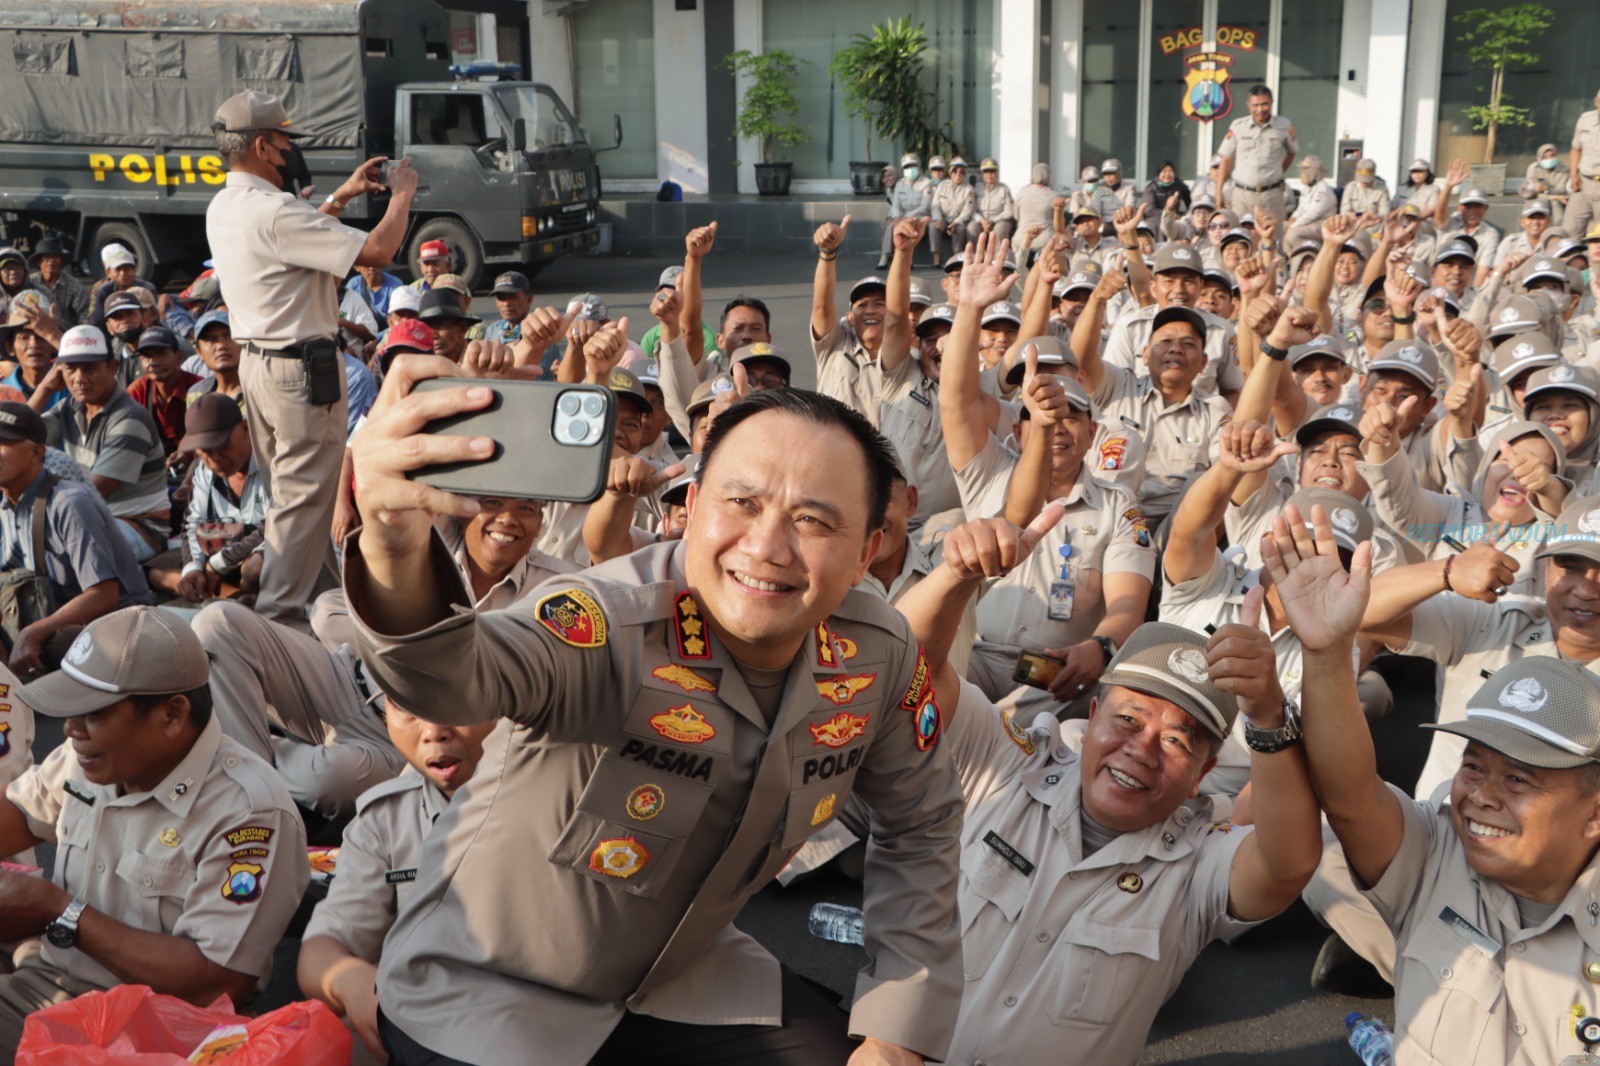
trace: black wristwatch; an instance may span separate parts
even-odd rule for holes
[[[1416,320],[1416,315],[1404,316],[1396,314],[1391,316],[1394,324],[1413,324]]]
[[[1285,697],[1283,703],[1285,720],[1283,726],[1268,730],[1258,729],[1246,720],[1244,735],[1246,745],[1253,751],[1266,754],[1282,751],[1301,739],[1301,721],[1298,708],[1295,702]]]
[[[1259,344],[1259,349],[1262,355],[1272,360],[1281,362],[1285,360],[1288,353],[1287,349],[1279,348],[1269,343],[1263,339]]]
[[[1116,642],[1110,637],[1102,635],[1092,635],[1090,639],[1096,642],[1100,647],[1105,657],[1106,663],[1108,666],[1115,656],[1118,649]]]
[[[45,933],[48,940],[53,946],[64,949],[69,949],[75,946],[78,934],[78,921],[87,906],[86,901],[80,897],[74,897],[62,914],[46,926]]]

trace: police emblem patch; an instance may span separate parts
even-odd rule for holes
[[[942,715],[933,689],[928,686],[923,702],[915,713],[915,723],[916,745],[919,751],[926,752],[935,746],[942,730]]]
[[[716,730],[691,704],[687,703],[652,716],[649,720],[650,726],[661,735],[676,742],[698,745],[716,736]]]
[[[591,855],[589,863],[590,869],[605,876],[626,879],[635,875],[646,865],[650,858],[648,850],[632,836],[606,840],[599,843]]]
[[[664,807],[665,801],[664,789],[654,784],[645,784],[637,787],[630,792],[625,801],[625,810],[629,817],[637,821],[648,821],[657,816]]]
[[[713,693],[717,691],[717,686],[706,678],[687,667],[677,664],[671,664],[653,669],[651,676],[677,686],[687,692],[704,692]]]
[[[1118,436],[1106,439],[1100,446],[1099,451],[1100,459],[1099,468],[1103,470],[1120,470],[1124,463],[1127,446],[1127,437]]]
[[[819,694],[838,707],[851,703],[857,695],[869,688],[875,682],[876,674],[866,674],[819,680],[815,682]]]
[[[1035,752],[1036,748],[1029,734],[1022,726],[1017,723],[1011,715],[1001,713],[1000,717],[1002,725],[1010,739],[1027,755],[1032,756]]]
[[[922,649],[919,645],[917,662],[911,682],[900,704],[902,709],[914,712],[920,708],[928,691],[931,671]]]
[[[1135,894],[1142,890],[1143,884],[1142,878],[1136,873],[1128,872],[1120,876],[1117,881],[1117,887],[1124,892]]]
[[[820,724],[809,724],[808,728],[813,739],[813,746],[826,746],[830,748],[839,748],[860,736],[864,732],[871,715],[853,715],[847,712],[840,712],[832,718]]]
[[[1536,713],[1543,710],[1549,701],[1549,693],[1541,683],[1533,678],[1521,678],[1511,683],[1498,697],[1498,702],[1503,706],[1528,714]]]
[[[564,643],[577,648],[595,648],[604,646],[607,641],[607,622],[597,602],[583,590],[572,588],[545,596],[535,605],[534,612],[537,621]]]
[[[222,897],[230,902],[240,905],[256,901],[260,896],[262,889],[262,876],[264,869],[260,864],[249,862],[233,862],[228,868],[228,875],[221,890]]]
[[[836,794],[831,793],[819,799],[812,813],[810,824],[814,826],[819,825],[833,816],[836,803]]]
[[[0,758],[4,757],[10,753],[12,745],[8,734],[12,727],[6,723],[0,723]]]

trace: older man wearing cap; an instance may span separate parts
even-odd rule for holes
[[[214,392],[199,398],[188,413],[181,451],[199,459],[192,474],[179,551],[166,569],[171,583],[164,583],[156,568],[161,556],[151,563],[153,582],[195,604],[214,597],[253,594],[258,590],[262,565],[263,529],[269,502],[240,407],[228,396]]]
[[[135,347],[142,333],[156,324],[156,317],[153,308],[146,308],[141,297],[142,290],[132,289],[111,294],[105,302],[104,327],[110,342],[117,369],[117,383],[126,389],[144,372]]]
[[[435,288],[422,297],[419,315],[421,321],[434,331],[434,353],[457,363],[461,362],[467,346],[467,331],[478,319],[463,310],[456,294],[446,289]]]
[[[891,316],[887,303],[887,281],[876,274],[857,281],[849,290],[847,314],[836,318],[837,258],[850,220],[847,214],[840,224],[825,222],[817,228],[813,238],[818,251],[810,322],[812,346],[817,362],[817,391],[853,406],[876,428],[879,424],[884,396],[893,393],[905,379],[910,361],[912,326],[908,312]]]
[[[218,110],[212,128],[229,175],[208,209],[207,232],[235,338],[245,345],[241,376],[248,399],[250,432],[256,455],[265,468],[274,506],[268,514],[264,573],[258,607],[269,618],[304,627],[306,605],[332,566],[330,528],[343,441],[348,431],[344,376],[337,350],[338,282],[355,266],[385,267],[400,250],[418,177],[403,159],[385,184],[378,180],[382,159],[367,160],[316,209],[287,189],[298,163],[294,140],[308,133],[295,126],[277,98],[252,89],[229,98]],[[352,198],[383,189],[390,193],[386,212],[369,233],[340,224],[337,217]]]
[[[11,307],[5,325],[0,327],[0,348],[14,363],[14,369],[0,380],[0,385],[13,389],[26,401],[31,399],[49,377],[57,352],[57,346],[49,330],[39,323],[35,312],[22,300]],[[43,410],[52,409],[69,395],[58,375],[52,389],[47,390]],[[48,302],[41,300],[41,306],[49,307]]]
[[[34,292],[38,291],[28,277],[27,260],[17,248],[9,247],[0,247],[0,314],[7,312],[12,301],[25,292]]]
[[[1274,99],[1271,89],[1262,83],[1250,87],[1247,98],[1249,115],[1232,120],[1219,152],[1221,159],[1217,180],[1222,187],[1232,180],[1232,192],[1219,200],[1219,205],[1227,206],[1242,215],[1259,207],[1268,208],[1277,219],[1285,217],[1284,179],[1300,148],[1292,122],[1283,116],[1273,114]]]
[[[976,192],[967,180],[968,166],[965,160],[958,156],[951,160],[949,178],[939,183],[933,190],[929,230],[936,266],[943,266],[947,259],[943,243],[948,240],[951,254],[959,252],[966,242],[967,229],[976,211]]]
[[[35,243],[28,263],[34,268],[28,276],[34,287],[50,296],[57,308],[58,321],[63,330],[87,322],[91,309],[90,291],[66,269],[67,253],[59,238],[47,237]]]
[[[1520,232],[1506,237],[1499,244],[1493,264],[1497,270],[1508,271],[1514,268],[1507,262],[1518,256],[1517,263],[1539,253],[1545,231],[1550,227],[1552,214],[1550,202],[1543,198],[1535,198],[1525,204],[1520,213]]]
[[[133,607],[97,620],[77,636],[60,671],[24,686],[17,694],[38,714],[64,720],[65,742],[8,787],[0,811],[0,846],[8,855],[44,841],[56,845],[55,872],[48,878],[0,870],[0,934],[7,942],[38,937],[39,951],[0,981],[0,1049],[15,1053],[28,1014],[86,993],[132,983],[203,1006],[222,993],[242,1004],[254,995],[309,881],[304,831],[281,780],[255,756],[224,737],[212,713],[207,654],[180,618],[159,608]]]
[[[1344,186],[1340,202],[1340,213],[1359,215],[1371,214],[1381,218],[1386,216],[1390,208],[1391,196],[1386,180],[1377,175],[1376,162],[1367,156],[1357,161],[1354,173],[1354,180]]]
[[[1579,664],[1541,656],[1460,678],[1470,686],[1453,705],[1459,718],[1441,726],[1466,745],[1446,785],[1424,800],[1410,800],[1378,777],[1371,736],[1359,717],[1350,662],[1353,638],[1369,612],[1367,552],[1358,552],[1348,574],[1338,558],[1327,517],[1319,516],[1314,535],[1295,524],[1278,528],[1269,564],[1284,591],[1291,623],[1307,651],[1304,743],[1314,788],[1363,895],[1395,934],[1396,1061],[1463,1063],[1467,1065],[1555,1063],[1583,1051],[1572,1020],[1600,1012],[1595,916],[1600,913],[1594,858],[1600,834],[1600,682]],[[1590,540],[1581,556],[1565,555],[1591,576],[1597,571]]]
[[[407,286],[419,294],[430,292],[439,277],[453,272],[453,255],[449,245],[442,240],[425,241],[418,250],[417,277]]]
[[[1152,332],[1152,324],[1159,313],[1170,308],[1194,308],[1201,288],[1203,266],[1200,255],[1194,249],[1178,243],[1167,243],[1156,255],[1153,286],[1156,303],[1135,309],[1119,316],[1105,344],[1104,357],[1106,364],[1127,370],[1142,378],[1150,374],[1141,357]],[[1230,322],[1205,312],[1194,310],[1205,328],[1203,337],[1206,361],[1196,382],[1198,388],[1233,401],[1243,385],[1243,377],[1239,370],[1234,327]]]
[[[77,628],[120,607],[149,602],[151,590],[105,501],[85,482],[60,480],[46,469],[46,424],[37,412],[23,404],[0,402],[0,566],[6,572],[28,571],[47,579],[51,596],[34,610],[24,604],[6,634],[9,667],[25,680],[60,662],[67,640]]]
[[[1320,850],[1318,816],[1299,743],[1299,713],[1277,683],[1273,647],[1259,626],[1261,594],[1253,593],[1238,620],[1207,635],[1174,625],[1148,622],[1135,630],[1099,679],[1081,741],[1068,742],[1069,727],[1045,716],[1008,715],[945,663],[961,604],[984,582],[1011,573],[1059,513],[1054,507],[1025,531],[999,518],[968,523],[949,534],[943,563],[900,602],[927,651],[937,697],[950,711],[945,738],[966,799],[959,897],[966,985],[947,1062],[1028,1063],[1063,1061],[1128,1066],[1138,1060],[1156,1013],[1205,945],[1272,917],[1292,903],[1316,865]],[[1256,801],[1253,828],[1228,821],[1228,801],[1211,797],[1209,778],[1219,745],[1239,721],[1249,739]],[[851,805],[844,823],[865,828],[865,812]]]

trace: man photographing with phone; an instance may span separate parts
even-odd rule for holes
[[[328,279],[343,279],[354,266],[385,267],[399,251],[417,182],[416,172],[402,159],[387,176],[391,195],[385,214],[370,233],[339,223],[339,215],[354,197],[382,190],[383,157],[368,160],[316,208],[295,195],[291,184],[302,163],[294,141],[310,133],[295,126],[277,97],[249,90],[228,98],[217,111],[212,131],[229,172],[224,187],[207,210],[207,234],[234,338],[244,347],[240,368],[252,446],[265,475],[272,502],[265,523],[264,566],[256,610],[275,621],[308,631],[306,609],[325,571],[334,572],[330,538],[336,486],[347,428],[344,376],[337,345],[338,287]]]
[[[426,432],[433,420],[486,408],[493,394],[484,386],[411,392],[419,380],[464,374],[441,357],[401,356],[352,452],[363,528],[345,544],[345,587],[364,664],[375,683],[399,702],[446,723],[509,717],[520,727],[491,736],[480,769],[434,826],[412,892],[385,944],[379,976],[380,1029],[391,1063],[519,1065],[535,1046],[549,1062],[637,1063],[733,1063],[907,1066],[945,1057],[962,986],[955,898],[961,794],[940,738],[942,716],[909,624],[883,601],[852,589],[879,551],[894,462],[889,446],[858,413],[820,394],[792,389],[758,391],[719,415],[708,438],[683,540],[652,546],[546,585],[512,610],[477,613],[432,525],[434,514],[471,518],[477,504],[409,479],[423,465],[489,458],[494,441]],[[740,909],[854,793],[872,810],[865,899],[868,966],[859,978],[848,1032],[832,1003],[730,925]],[[521,468],[562,477],[570,465],[531,454]],[[562,486],[529,477],[529,495],[557,495]],[[809,462],[792,462],[794,440],[807,440]]]

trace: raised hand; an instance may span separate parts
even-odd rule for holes
[[[1502,463],[1508,467],[1511,478],[1530,495],[1541,495],[1552,486],[1553,475],[1551,469],[1537,456],[1529,452],[1517,452],[1508,442],[1502,441],[1499,445],[1499,458],[1496,463]]]
[[[611,373],[617,367],[627,350],[629,320],[626,316],[615,322],[606,324],[585,341],[582,348],[586,368],[585,381],[591,384],[608,385]]]
[[[962,304],[974,304],[984,307],[1008,297],[1017,278],[1015,273],[1006,274],[1005,263],[1010,247],[1009,240],[996,241],[991,234],[981,234],[976,244],[967,245],[965,260],[961,271],[958,289],[959,299]]]
[[[1244,325],[1259,338],[1265,339],[1271,334],[1286,309],[1286,302],[1276,294],[1264,293],[1249,302],[1244,317]],[[1260,272],[1250,275],[1252,279],[1260,278]],[[1235,275],[1240,278],[1242,289],[1244,274]]]
[[[1281,457],[1298,453],[1300,449],[1298,444],[1277,439],[1268,425],[1252,421],[1242,423],[1231,421],[1222,426],[1219,435],[1219,464],[1228,469],[1246,475],[1266,470]]]
[[[813,241],[822,255],[835,254],[845,238],[851,216],[846,214],[839,223],[825,222],[818,227],[814,234]]]
[[[1446,393],[1443,402],[1445,410],[1450,416],[1458,416],[1470,414],[1474,406],[1474,402],[1483,381],[1483,367],[1481,363],[1472,363],[1459,371]]]
[[[1103,302],[1108,302],[1129,286],[1126,274],[1119,269],[1113,267],[1106,270],[1097,283],[1092,295]]]
[[[1275,653],[1269,635],[1261,626],[1264,596],[1264,586],[1257,584],[1247,592],[1242,605],[1241,621],[1220,626],[1207,643],[1205,651],[1211,681],[1218,688],[1233,695],[1239,700],[1241,713],[1252,719],[1276,719],[1282,709],[1284,696],[1278,678]]]
[[[1385,279],[1384,292],[1391,311],[1395,314],[1402,315],[1411,307],[1420,294],[1424,291],[1421,282],[1407,271],[1403,265],[1391,265]]]
[[[1242,296],[1253,297],[1266,291],[1275,271],[1276,253],[1272,248],[1263,248],[1263,250],[1241,261],[1235,272],[1235,277],[1240,287]]]
[[[664,329],[670,325],[672,335],[676,336],[678,319],[682,304],[681,298],[676,288],[664,288],[657,291],[651,302],[650,309],[651,314],[662,323]]]
[[[1175,213],[1181,202],[1180,196],[1177,192],[1173,192],[1167,199],[1164,206],[1164,211],[1168,213]]]
[[[612,459],[608,473],[607,492],[617,496],[638,498],[651,496],[660,488],[686,471],[686,465],[680,462],[658,470],[648,461],[631,456],[621,455]]]
[[[1141,209],[1136,206],[1125,206],[1120,208],[1114,213],[1112,221],[1119,240],[1125,248],[1135,245],[1137,241],[1137,228],[1141,215]]]
[[[1368,216],[1358,216],[1354,214],[1338,214],[1327,219],[1322,223],[1321,232],[1325,245],[1330,244],[1341,246],[1352,238],[1360,230],[1363,218]]]
[[[1482,336],[1477,327],[1466,319],[1459,317],[1446,323],[1440,333],[1442,341],[1454,357],[1458,368],[1465,366],[1481,366],[1481,353]]]
[[[944,542],[942,565],[950,568],[959,579],[966,581],[1005,576],[1032,552],[1042,537],[1062,519],[1066,509],[1060,504],[1054,503],[1045,507],[1026,528],[1020,528],[1002,517],[975,520],[959,526],[948,534]]]
[[[1056,239],[1052,239],[1041,254],[1038,265],[1040,273],[1040,283],[1052,286],[1065,274],[1066,270],[1061,255],[1059,244]]]
[[[709,225],[691,230],[685,237],[685,243],[687,256],[696,260],[703,259],[713,248],[717,233],[717,222],[713,221]]]
[[[462,366],[469,376],[484,378],[500,378],[507,377],[516,364],[512,346],[503,343],[485,339],[469,341],[461,359]]]
[[[930,220],[926,217],[902,219],[895,225],[892,238],[895,249],[910,254],[916,251],[926,232]]]
[[[1467,163],[1461,159],[1454,159],[1448,165],[1443,185],[1448,190],[1463,184],[1468,178],[1469,171]]]
[[[1262,537],[1262,557],[1294,633],[1307,651],[1323,651],[1350,644],[1359,628],[1370,592],[1372,546],[1370,540],[1356,547],[1348,573],[1340,561],[1329,515],[1320,504],[1312,508],[1312,529],[1308,530],[1299,508],[1287,504],[1282,515],[1273,519],[1271,533]]]
[[[1289,305],[1278,318],[1268,337],[1268,341],[1275,347],[1287,349],[1296,345],[1308,343],[1315,335],[1318,318],[1313,309],[1300,305]]]
[[[1038,350],[1036,345],[1030,342],[1023,350],[1025,372],[1021,390],[1022,400],[1034,422],[1035,432],[1050,427],[1065,419],[1070,408],[1064,388],[1059,377],[1050,373],[1040,374],[1038,368]]]
[[[1408,418],[1418,402],[1418,397],[1411,396],[1403,400],[1398,409],[1383,401],[1375,403],[1363,413],[1359,428],[1362,438],[1361,448],[1367,461],[1374,463],[1382,463],[1399,451],[1401,442],[1400,425]]]
[[[717,417],[733,405],[749,396],[750,390],[746,368],[741,364],[735,364],[732,368],[730,377],[725,388],[713,387],[713,399],[707,413],[710,423],[714,424]]]
[[[532,309],[522,321],[520,332],[521,339],[541,352],[559,340],[570,328],[577,313],[576,309],[564,311],[549,306]]]
[[[1256,227],[1261,245],[1268,247],[1275,247],[1279,219],[1271,210],[1258,207],[1254,211]]]

